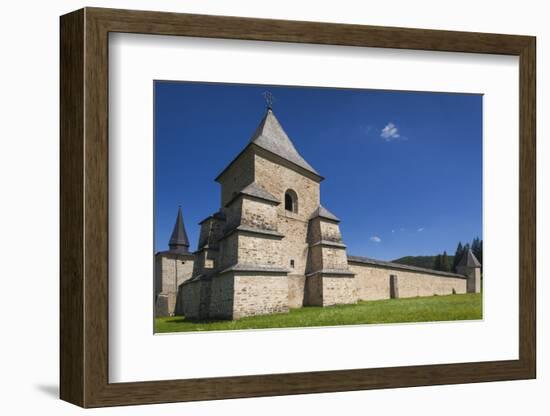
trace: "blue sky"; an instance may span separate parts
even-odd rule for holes
[[[390,91],[195,83],[156,81],[155,87],[155,251],[166,249],[178,208],[181,204],[192,251],[196,249],[199,229],[198,222],[219,209],[221,187],[213,180],[246,145],[265,112],[265,103],[262,93],[268,90],[275,96],[274,112],[301,155],[326,179],[321,184],[321,203],[341,219],[341,229],[349,254],[392,260],[407,255],[431,255],[446,251],[453,254],[458,241],[469,242],[476,236],[482,237],[482,95]]]

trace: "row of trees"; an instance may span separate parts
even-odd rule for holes
[[[435,257],[434,262],[433,268],[436,270],[451,272],[457,272],[457,266],[460,261],[465,253],[470,249],[471,249],[474,254],[481,264],[483,264],[482,253],[482,246],[483,248],[482,240],[478,237],[473,239],[471,245],[467,242],[464,246],[461,241],[458,244],[454,256],[449,256],[445,250],[443,254],[439,254]]]

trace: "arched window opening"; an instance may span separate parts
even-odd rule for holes
[[[287,190],[285,194],[285,210],[287,211],[294,212],[294,213],[298,212],[298,201],[296,193],[292,190]]]
[[[293,201],[291,196],[287,193],[285,195],[285,210],[289,211],[293,211]]]

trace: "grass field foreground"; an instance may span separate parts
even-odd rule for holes
[[[350,325],[355,324],[376,324],[464,320],[477,320],[482,318],[482,298],[481,293],[455,295],[423,297],[369,301],[362,301],[353,305],[340,305],[328,307],[305,307],[297,309],[291,309],[288,314],[277,314],[249,317],[233,321],[190,321],[181,316],[159,318],[155,319],[155,333],[202,331],[283,328]]]

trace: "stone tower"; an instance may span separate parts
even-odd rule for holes
[[[189,243],[183,220],[181,207],[179,207],[176,219],[169,243],[169,250],[160,252],[155,255],[155,316],[159,317],[164,316],[171,316],[177,313],[176,308],[178,288],[181,283],[190,278],[193,268],[194,258],[193,254],[189,253]]]
[[[467,249],[469,250],[463,255],[461,259],[457,265],[457,273],[467,276],[467,293],[479,293],[481,289],[481,265],[473,253],[471,249]]]
[[[221,207],[219,211],[202,222],[193,278],[183,285],[185,316],[192,318],[217,318],[232,319],[259,314],[287,312],[289,308],[308,304],[323,305],[355,302],[353,293],[345,297],[337,293],[352,289],[348,282],[354,278],[347,265],[347,257],[338,226],[339,220],[320,205],[320,184],[323,178],[299,153],[269,107],[262,120],[246,146],[215,179],[221,186]]]

